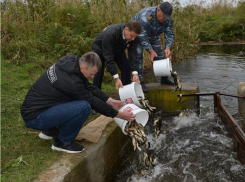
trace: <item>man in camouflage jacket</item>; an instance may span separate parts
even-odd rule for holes
[[[173,26],[173,20],[171,16],[172,12],[172,6],[169,2],[164,2],[157,6],[153,7],[145,8],[141,10],[133,17],[130,19],[140,22],[142,28],[142,32],[140,33],[138,42],[137,43],[137,57],[139,64],[139,68],[138,72],[141,84],[144,92],[148,92],[148,88],[145,85],[142,71],[143,67],[143,48],[150,53],[150,60],[152,63],[156,60],[164,59],[163,50],[162,43],[161,45],[160,35],[164,32],[165,44],[165,48],[164,53],[166,58],[170,58],[171,54],[170,50],[174,40],[174,34],[172,30]],[[161,77],[161,84],[169,84],[173,85],[174,83],[167,77]]]

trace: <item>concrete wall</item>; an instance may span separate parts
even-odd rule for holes
[[[159,83],[151,83],[146,85],[149,89],[149,91],[146,96],[146,99],[148,99],[150,103],[150,105],[156,107],[157,109],[161,109],[164,111],[173,111],[187,109],[193,109],[194,107],[194,97],[182,97],[181,101],[179,103],[178,100],[179,98],[176,96],[181,92],[178,89],[174,94],[173,92],[175,88],[175,86],[166,85],[162,85]],[[182,89],[181,94],[188,94],[199,93],[199,86],[195,83],[182,83]]]
[[[104,182],[108,174],[113,168],[117,161],[122,147],[125,143],[129,137],[123,134],[119,127],[116,126],[114,122],[112,123],[111,124],[111,128],[109,131],[108,129],[103,132],[103,136],[104,135],[98,144],[92,144],[90,143],[88,154],[85,161],[84,161],[66,176],[64,182],[79,181]]]
[[[119,158],[119,154],[122,149],[122,146],[128,141],[129,137],[123,134],[120,128],[113,121],[108,124],[106,128],[103,132],[102,136],[99,142],[97,143],[82,142],[81,144],[85,147],[85,151],[79,154],[66,154],[62,153],[61,159],[54,163],[50,168],[46,170],[41,172],[38,179],[34,180],[34,182],[81,182],[79,181],[88,182],[104,182],[108,174],[112,171],[114,166],[117,162]]]

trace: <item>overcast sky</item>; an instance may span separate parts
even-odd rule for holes
[[[199,4],[201,2],[205,3],[203,4],[205,5],[209,5],[215,2],[219,2],[221,0],[179,0],[179,1],[183,7],[184,6],[187,4],[191,4],[189,3],[194,4]],[[236,5],[236,2],[239,0],[222,0],[223,2],[227,1],[225,2],[233,2],[234,5]],[[241,0],[243,1],[245,0]],[[171,2],[170,0],[169,2]]]

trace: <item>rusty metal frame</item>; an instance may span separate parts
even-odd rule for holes
[[[229,137],[231,137],[233,141],[234,147],[234,151],[237,152],[237,156],[239,161],[243,164],[245,164],[245,134],[241,127],[227,110],[221,101],[220,95],[228,96],[243,99],[245,99],[245,97],[232,94],[228,94],[216,92],[217,93],[206,93],[186,94],[179,94],[176,96],[181,97],[190,96],[194,96],[194,106],[195,110],[198,115],[200,114],[200,96],[213,96],[214,100],[214,112],[218,114],[218,116],[221,120],[225,126],[229,134]]]

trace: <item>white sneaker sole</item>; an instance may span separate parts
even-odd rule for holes
[[[38,134],[39,138],[46,140],[50,140],[54,137],[51,137],[46,135],[41,132],[40,134],[39,132],[39,136]]]
[[[56,147],[53,145],[51,147],[52,150],[55,150],[64,152],[69,153],[79,153],[85,150],[84,148],[82,151],[72,151],[60,148]]]

